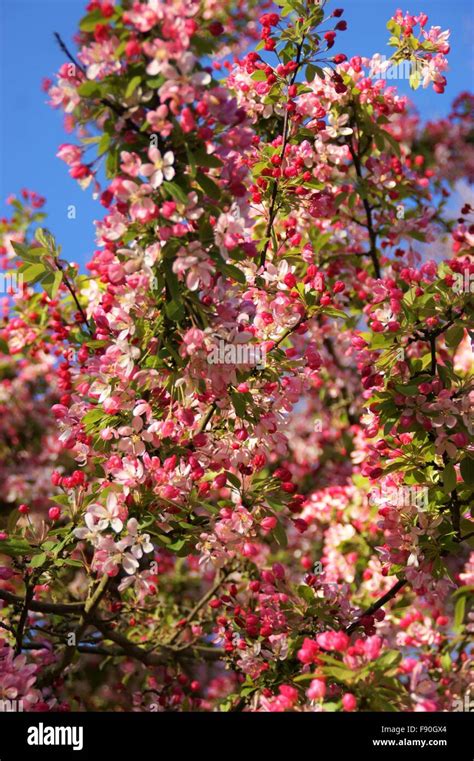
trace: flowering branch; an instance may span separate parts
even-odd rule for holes
[[[266,256],[271,237],[271,233],[277,212],[276,206],[279,186],[277,177],[273,183],[272,193],[270,203],[268,222],[265,232],[265,242],[261,253],[260,262],[260,267],[265,268]],[[286,146],[287,146],[290,127],[290,112],[288,106],[285,110],[282,131],[282,144],[280,154],[280,159],[283,160],[285,156]],[[295,60],[295,66],[289,82],[289,87],[294,85],[300,67],[304,41],[304,36],[297,47],[297,52]]]
[[[370,606],[352,623],[345,630],[347,634],[350,634],[359,627],[362,619],[371,616],[384,606],[388,602],[394,598],[398,593],[407,583],[407,579],[400,579],[392,588],[374,603]]]

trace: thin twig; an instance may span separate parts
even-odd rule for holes
[[[66,56],[81,73],[86,77],[86,71],[84,67],[74,58],[65,44],[58,32],[54,32],[54,36],[59,46],[63,52]]]
[[[75,644],[69,645],[65,648],[61,659],[51,671],[44,678],[42,685],[49,684],[71,664],[76,651],[77,645],[82,638],[89,624],[94,611],[100,602],[111,580],[110,577],[104,574],[96,588],[90,595],[85,602],[83,612],[77,628],[75,632]]]
[[[374,268],[376,278],[380,280],[381,272],[377,251],[377,235],[373,225],[372,208],[366,198],[362,198],[362,200],[367,220],[367,227],[369,236],[370,248],[368,255],[371,257]],[[351,141],[349,144],[349,148],[354,164],[357,176],[359,180],[363,180],[362,168],[359,156],[355,150]]]
[[[172,645],[178,638],[184,629],[194,618],[201,609],[214,595],[224,581],[232,571],[228,570],[217,576],[217,580],[205,594],[198,601],[184,620],[182,627],[175,632],[167,644]]]
[[[59,46],[68,59],[75,65],[87,79],[87,74],[86,70],[73,56],[59,34],[55,31],[54,36]],[[100,102],[114,111],[116,115],[123,117],[127,109],[121,106],[108,98],[101,98]],[[125,117],[125,123],[128,129],[130,129],[140,134],[140,128],[136,125],[129,118]]]
[[[436,374],[437,365],[436,352],[436,338],[434,335],[430,335],[429,339],[431,356],[431,363],[430,374],[435,377]]]
[[[74,614],[79,615],[84,608],[84,602],[64,603],[54,603],[30,600],[28,607],[30,611],[63,615]],[[23,598],[13,594],[4,589],[0,589],[0,599],[12,605],[24,605],[25,601]]]
[[[345,630],[347,634],[351,634],[359,625],[362,618],[366,616],[370,616],[382,607],[388,602],[395,597],[400,590],[408,583],[406,579],[400,579],[391,589],[368,608],[351,624]]]
[[[90,335],[93,335],[93,332],[86,315],[78,299],[74,289],[71,284],[60,262],[56,258],[55,263],[58,269],[62,275],[63,281],[70,293],[81,315],[83,321]]]
[[[271,230],[277,213],[276,206],[278,191],[278,178],[275,178],[272,190],[269,213],[269,217],[265,233],[265,243],[261,254],[260,263],[260,267],[265,267],[266,256],[270,241]],[[285,111],[282,134],[282,145],[280,157],[283,161],[289,135],[289,111],[287,108]],[[296,63],[296,67],[293,72],[289,85],[291,87],[294,83],[299,69],[304,41],[304,37],[299,44],[297,50]]]
[[[29,608],[34,592],[34,585],[30,582],[26,581],[25,583],[26,591],[22,609],[16,633],[16,638],[15,655],[20,655],[22,648],[22,644],[24,631],[27,620]]]

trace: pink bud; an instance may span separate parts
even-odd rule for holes
[[[310,700],[316,700],[324,698],[326,691],[326,686],[325,682],[321,679],[313,679],[310,684],[310,686],[306,694]]]
[[[354,711],[357,706],[357,701],[354,695],[350,693],[345,693],[342,699],[342,704],[345,711],[350,712]]]
[[[275,517],[269,516],[263,519],[260,524],[263,530],[266,532],[272,531],[276,526],[277,524],[277,520]]]

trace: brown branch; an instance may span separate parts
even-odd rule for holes
[[[51,613],[61,615],[80,614],[84,608],[84,602],[66,603],[54,603],[31,600],[29,603],[29,610],[36,612]],[[12,605],[24,605],[25,601],[23,598],[13,594],[4,589],[0,589],[0,599]]]
[[[86,315],[68,278],[60,262],[56,258],[55,263],[58,269],[62,275],[63,281],[70,293],[81,315],[83,321],[90,335],[93,335],[93,332]]]
[[[212,418],[217,408],[217,403],[215,400],[210,406],[207,411],[199,427],[198,432],[200,433],[204,432],[208,424]]]
[[[117,650],[112,650],[99,646],[90,646],[84,643],[85,644],[79,644],[76,648],[77,651],[83,654],[90,655],[101,655],[111,657],[123,657],[123,653]],[[22,649],[25,650],[35,650],[48,649],[45,644],[31,642],[29,643],[24,643]]]
[[[266,240],[261,254],[260,263],[260,267],[265,267],[266,256],[270,241],[270,236],[273,224],[277,213],[276,206],[278,191],[278,178],[275,178],[272,190],[269,213],[269,217],[265,233]],[[284,117],[282,135],[282,146],[280,154],[280,158],[283,160],[289,136],[289,110],[286,108]],[[289,87],[294,84],[299,69],[304,41],[303,37],[297,48],[296,65],[289,83]]]
[[[374,268],[376,278],[379,279],[381,276],[381,271],[377,251],[377,235],[373,225],[372,208],[366,198],[362,198],[362,200],[367,220],[367,226],[370,244],[370,249],[367,255],[371,257]],[[363,180],[362,169],[359,155],[356,152],[351,141],[348,145],[354,164],[357,176],[359,180]]]
[[[84,643],[80,643],[72,649],[85,654],[101,654],[116,657],[130,657],[152,666],[165,665],[173,658],[182,659],[189,659],[194,657],[212,661],[223,657],[225,653],[222,648],[193,645],[177,650],[167,646],[160,646],[157,652],[147,651],[131,642],[122,634],[109,627],[105,621],[92,613],[89,608],[88,624],[93,625],[107,639],[120,646],[122,650],[106,651],[101,645],[101,650],[96,646],[94,651]],[[78,614],[85,609],[85,602],[61,604],[41,602],[32,600],[27,608],[31,611],[61,615]],[[0,599],[12,605],[24,605],[25,599],[0,588]],[[36,643],[23,643],[22,649],[40,649],[44,647]]]
[[[60,33],[54,32],[54,36],[58,44],[62,51],[66,56],[81,73],[86,77],[86,71],[84,67],[80,64],[78,62],[72,55],[59,34]]]
[[[357,422],[357,419],[350,410],[350,407],[354,401],[351,397],[345,385],[339,390],[346,410],[347,418],[350,424],[353,425]],[[349,368],[341,363],[337,355],[331,338],[326,336],[323,340],[323,344],[330,355],[337,368],[342,372],[346,372]]]
[[[105,573],[101,579],[96,588],[88,597],[84,604],[84,609],[77,628],[75,632],[75,644],[66,646],[60,661],[46,674],[42,680],[41,685],[44,686],[51,683],[58,676],[71,664],[78,644],[89,625],[94,612],[106,591],[107,587],[111,580]]]
[[[127,128],[140,134],[140,128],[135,125],[133,121],[126,117],[124,115],[127,109],[115,103],[107,98],[101,98],[100,102],[111,109],[117,115],[124,118]],[[68,59],[73,63],[85,77],[87,77],[86,69],[80,64],[78,62],[71,53],[59,34],[55,31],[54,36],[59,46]]]
[[[431,376],[435,376],[437,367],[436,350],[436,336],[431,335],[429,339],[430,346],[431,360],[431,365],[430,372]]]
[[[219,573],[216,581],[210,588],[199,600],[186,617],[182,625],[173,635],[167,644],[172,645],[179,637],[185,627],[193,620],[195,616],[214,595],[221,585],[231,572],[230,570],[224,570],[221,576]]]
[[[25,584],[26,589],[25,596],[19,621],[16,633],[16,638],[15,655],[20,655],[22,648],[22,644],[24,631],[27,620],[29,607],[34,593],[34,585],[30,582],[26,581]]]
[[[385,594],[374,603],[361,614],[358,617],[355,621],[346,628],[346,633],[350,634],[359,626],[361,619],[366,616],[370,616],[382,607],[388,602],[395,597],[400,590],[408,583],[406,579],[401,579]]]
[[[138,660],[147,665],[154,666],[167,665],[173,658],[180,659],[188,659],[198,656],[207,660],[217,660],[225,654],[221,648],[209,648],[197,646],[190,646],[180,650],[173,648],[168,645],[161,645],[157,648],[157,652],[146,650],[132,642],[124,635],[107,626],[101,619],[95,617],[93,622],[97,629],[102,632],[104,638],[113,642],[122,648],[122,655]]]

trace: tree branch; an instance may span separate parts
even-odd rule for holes
[[[399,591],[408,583],[406,579],[401,579],[385,594],[368,608],[351,624],[345,630],[347,634],[351,634],[359,625],[362,618],[372,615],[379,609],[396,596]]]
[[[86,71],[84,67],[80,64],[78,62],[73,56],[70,52],[66,45],[59,34],[60,33],[54,32],[54,36],[58,44],[62,51],[75,67],[86,77]]]
[[[84,609],[77,628],[75,632],[75,644],[66,646],[61,659],[43,679],[42,686],[49,684],[71,664],[75,654],[77,645],[84,634],[89,624],[95,609],[100,602],[105,592],[110,581],[110,577],[104,574],[96,588],[84,603]]]
[[[260,267],[265,267],[266,256],[270,241],[270,236],[272,228],[276,215],[276,206],[278,191],[278,178],[275,178],[272,191],[269,213],[269,217],[265,233],[265,243],[261,254],[260,263]],[[289,132],[289,112],[287,108],[285,111],[282,134],[283,139],[280,157],[283,160],[288,140]],[[304,36],[297,48],[297,55],[295,61],[297,65],[293,72],[289,85],[290,87],[294,84],[299,69],[304,41]]]
[[[157,652],[148,651],[132,642],[124,635],[107,626],[100,618],[95,617],[93,622],[97,629],[102,632],[104,638],[113,642],[122,648],[122,655],[138,660],[147,665],[154,666],[167,665],[173,658],[180,659],[188,659],[196,656],[196,652],[202,658],[209,660],[215,660],[221,658],[224,652],[221,648],[208,648],[196,646],[191,646],[178,650],[167,645],[161,645],[157,648]]]
[[[93,335],[93,332],[90,326],[86,315],[68,278],[61,264],[58,260],[54,260],[58,269],[62,273],[63,281],[70,293],[80,313],[84,323],[90,335]]]
[[[228,570],[223,572],[221,576],[219,573],[216,581],[210,588],[199,600],[186,617],[182,625],[173,635],[167,644],[172,645],[179,637],[185,627],[193,620],[195,616],[214,595],[224,581],[232,571]]]
[[[16,633],[16,640],[15,655],[19,655],[21,653],[23,636],[25,625],[27,620],[29,607],[34,593],[34,588],[31,582],[26,581],[25,583],[26,591],[21,614]]]
[[[370,244],[370,248],[368,255],[371,257],[374,268],[376,278],[379,279],[381,276],[381,272],[377,250],[377,236],[373,225],[372,208],[366,198],[362,198],[362,200],[367,220],[367,226]],[[357,176],[359,180],[363,180],[362,169],[359,155],[356,152],[351,141],[349,144],[349,148],[354,164]]]
[[[51,613],[61,615],[80,614],[84,608],[84,602],[66,603],[54,603],[31,600],[28,606],[29,610],[36,612]],[[13,594],[4,589],[0,589],[0,599],[10,604],[19,606],[24,605],[25,601],[23,598]]]

